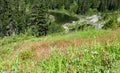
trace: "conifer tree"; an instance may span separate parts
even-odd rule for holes
[[[10,4],[8,0],[4,0],[3,3],[4,4],[3,7],[3,12],[2,25],[2,34],[3,36],[10,35],[8,34],[9,32],[9,22],[10,18],[8,18],[12,15],[10,14],[11,8],[9,7],[9,3]]]
[[[31,22],[32,24],[31,25],[32,26],[32,31],[35,32],[35,34],[36,36],[47,35],[48,27],[49,26],[49,21],[48,21],[48,13],[47,12],[48,12],[48,7],[46,6],[46,3],[45,0],[44,1],[42,0],[36,4],[36,3],[34,5],[32,9],[32,14],[31,15],[32,18],[31,18],[32,22]],[[37,2],[37,1],[36,2]],[[38,4],[39,3],[39,4]]]
[[[3,14],[4,10],[4,0],[0,0],[0,29],[1,33],[0,31],[0,38],[3,34],[2,31],[3,33],[2,29],[3,23],[3,18],[4,12]]]

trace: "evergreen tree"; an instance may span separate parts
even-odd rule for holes
[[[49,24],[48,17],[49,17],[47,11],[48,13],[48,7],[46,5],[45,1],[39,1],[41,2],[37,2],[40,4],[36,4],[36,2],[32,9],[32,13],[31,16],[32,14],[31,18],[32,16],[31,21],[32,31],[36,33],[34,35],[40,36],[43,35],[47,35],[48,28]],[[42,3],[42,4],[41,5],[41,3]]]
[[[46,35],[48,31],[49,21],[48,9],[50,10],[59,9],[68,10],[72,13],[81,14],[86,14],[90,8],[90,10],[95,9],[96,9],[103,12],[110,10],[116,10],[120,8],[120,0],[0,0],[0,31],[0,37],[9,35],[25,33],[27,29],[29,29],[30,28],[32,33],[37,36]]]
[[[102,12],[107,10],[107,0],[100,0],[100,5],[99,3],[98,11],[102,11]]]
[[[78,2],[78,7],[77,14],[86,14],[86,13],[89,9],[91,7],[91,3],[90,0],[78,0],[77,4]]]
[[[3,3],[4,4],[3,7],[3,13],[2,17],[3,15],[2,22],[2,36],[4,36],[8,35],[9,31],[9,27],[10,29],[9,25],[10,19],[9,17],[11,16],[10,10],[11,12],[11,8],[9,6],[10,4],[8,0],[4,0]]]
[[[2,31],[3,25],[3,21],[4,9],[4,0],[0,0],[0,32],[1,30],[0,35],[1,37],[3,34],[3,29]]]
[[[108,2],[108,10],[114,10],[119,8],[119,0],[108,0],[107,4]]]

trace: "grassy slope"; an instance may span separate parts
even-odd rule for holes
[[[90,73],[97,72],[95,73],[102,72],[108,72],[115,73],[119,72],[119,66],[118,66],[120,59],[120,53],[119,55],[120,47],[120,43],[117,43],[120,41],[119,37],[119,33],[118,31],[104,30],[91,30],[89,31],[81,31],[76,33],[64,34],[58,34],[50,35],[43,37],[35,38],[37,37],[23,35],[8,37],[1,39],[0,40],[1,43],[0,44],[1,45],[0,49],[0,72],[5,72],[9,73],[10,72],[14,73],[18,72],[23,73],[29,72],[34,73],[44,73],[42,72],[49,73],[74,73],[79,72],[84,73],[88,72]],[[106,44],[102,44],[98,41],[99,42],[94,42],[94,45],[90,46],[85,44],[81,45],[72,44],[68,46],[66,45],[63,48],[65,49],[58,48],[58,49],[52,46],[49,46],[49,48],[37,48],[39,47],[34,48],[30,47],[26,49],[21,49],[20,47],[24,45],[24,43],[36,42],[51,41],[55,41],[59,42],[61,41],[74,39],[78,38],[81,39],[94,38],[100,36],[108,35],[112,33],[113,33],[113,31],[116,36],[114,41],[112,41],[112,44],[108,42],[104,43]],[[64,42],[60,44],[62,47],[62,44],[67,44]],[[58,43],[54,43],[52,44],[56,44]]]
[[[1,38],[0,39],[0,43],[1,41],[0,45],[2,46],[3,45],[7,45],[13,43],[22,42],[26,42],[41,41],[56,40],[68,39],[77,38],[83,38],[94,37],[102,35],[108,34],[113,31],[109,30],[96,30],[92,29],[94,30],[85,31],[81,31],[74,33],[67,33],[69,34],[62,33],[58,34],[60,33],[55,34],[42,37],[36,38],[38,37],[23,35],[17,35],[9,37]]]

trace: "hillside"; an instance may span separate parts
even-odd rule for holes
[[[0,0],[0,73],[120,73],[120,4],[120,0]]]
[[[53,38],[53,35],[51,35],[44,37],[37,38],[35,37],[29,37],[24,35],[18,36],[7,37],[3,39],[0,39],[1,44],[0,51],[0,72],[5,72],[9,73],[14,72],[24,73],[29,72],[35,72],[40,73],[47,72],[61,72],[59,73],[68,72],[111,72],[111,73],[115,72],[119,72],[119,66],[120,60],[119,55],[120,46],[119,48],[120,42],[120,35],[119,31],[120,33],[119,27],[118,29],[111,31],[113,30],[98,30],[82,31],[74,33],[66,34],[63,35],[63,36],[56,34],[55,34]]]

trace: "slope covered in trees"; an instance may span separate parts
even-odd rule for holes
[[[71,13],[80,14],[85,14],[91,9],[102,12],[114,10],[117,10],[120,6],[120,0],[0,0],[0,31],[0,37],[13,35],[18,34],[24,33],[29,30],[31,35],[39,36],[43,35],[47,35],[47,34],[49,30],[48,27],[53,23],[50,23],[49,15],[48,10],[53,10],[57,9],[70,11]]]

